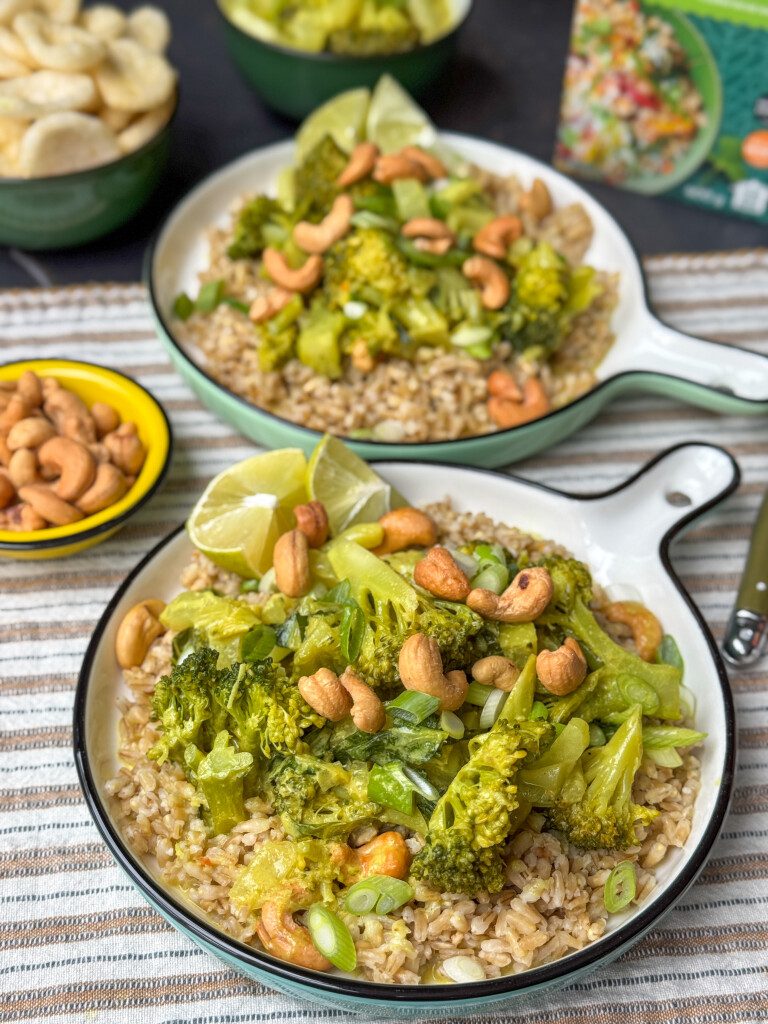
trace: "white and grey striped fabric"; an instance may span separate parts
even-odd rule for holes
[[[201,408],[174,372],[156,340],[141,286],[95,286],[0,293],[0,359],[67,355],[124,369],[151,389],[169,412],[177,438],[172,474],[160,494],[113,539],[70,560],[0,564],[0,1021],[130,1024],[238,1024],[252,1021],[333,1020],[346,1015],[299,1004],[248,982],[177,934],[134,892],[102,844],[81,799],[70,750],[70,718],[75,679],[90,631],[117,584],[154,542],[182,520],[211,474],[254,451],[252,445]],[[560,1021],[570,1024],[653,1024],[664,1021],[749,1023],[768,1019],[768,662],[732,677],[738,707],[739,765],[734,803],[723,834],[699,882],[660,927],[621,960],[560,994],[548,994],[496,1013],[497,1019],[539,1024]],[[661,400],[636,397],[613,406],[581,434],[515,469],[524,476],[573,490],[601,489],[619,481],[660,449],[688,438],[723,443],[739,460],[745,477],[739,492],[674,547],[675,565],[719,637],[734,597],[756,508],[768,482],[768,431],[765,420],[716,416]],[[654,302],[661,316],[682,329],[768,352],[768,255],[768,251],[660,257],[646,261]]]

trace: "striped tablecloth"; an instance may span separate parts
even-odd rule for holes
[[[101,1022],[108,1024],[234,1024],[253,1021],[334,1020],[346,1015],[301,1005],[250,983],[181,937],[142,901],[115,865],[90,820],[78,788],[70,748],[71,705],[76,676],[90,632],[117,584],[154,542],[183,519],[206,481],[217,471],[254,451],[249,443],[204,411],[176,375],[155,339],[141,286],[94,286],[0,293],[0,359],[63,355],[110,364],[127,371],[152,390],[170,413],[177,439],[175,464],[164,490],[111,541],[68,561],[0,564],[0,1021]],[[732,812],[701,880],[663,924],[616,964],[557,994],[548,994],[496,1014],[499,1019],[535,1023],[651,1024],[676,1020],[745,1024],[768,1017],[768,662],[751,671],[732,675],[739,715],[739,766]],[[744,480],[738,493],[674,547],[674,563],[718,637],[731,606],[758,502],[768,483],[768,433],[765,421],[711,415],[659,399],[623,400],[575,438],[516,468],[524,476],[574,490],[603,488],[619,481],[660,449],[685,439],[702,439],[726,445],[742,465]],[[685,330],[768,352],[768,251],[648,259],[652,297],[661,316]]]

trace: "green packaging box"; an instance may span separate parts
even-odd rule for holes
[[[599,0],[577,0],[566,68],[554,162],[562,171],[646,194],[668,196],[696,206],[768,223],[768,0]]]

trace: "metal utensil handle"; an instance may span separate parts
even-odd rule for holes
[[[749,611],[761,617],[768,616],[768,491],[761,504],[753,530],[747,560],[739,588],[736,603],[737,609]]]

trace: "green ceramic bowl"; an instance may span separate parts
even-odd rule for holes
[[[598,268],[620,272],[619,302],[613,318],[616,341],[597,371],[597,386],[574,402],[528,424],[490,434],[453,441],[401,444],[344,439],[364,459],[407,459],[450,462],[489,467],[508,465],[556,443],[588,423],[606,403],[627,393],[645,391],[672,397],[718,412],[768,414],[768,358],[746,350],[694,338],[663,324],[649,311],[640,263],[618,223],[579,185],[525,154],[470,136],[442,134],[442,142],[478,164],[502,175],[516,174],[525,185],[538,176],[546,182],[557,205],[581,203],[594,223],[594,238],[585,259]],[[292,160],[292,143],[286,142],[256,150],[225,166],[195,187],[168,216],[146,256],[145,275],[158,334],[174,364],[205,405],[252,440],[271,448],[299,446],[309,453],[319,440],[318,432],[296,424],[257,407],[217,382],[207,369],[204,354],[182,343],[172,311],[175,297],[182,291],[197,294],[197,274],[208,264],[207,228],[223,219],[239,197],[271,189],[280,170]]]
[[[31,250],[57,250],[87,243],[112,231],[132,218],[146,202],[158,184],[169,154],[171,126],[178,104],[171,117],[156,136],[139,149],[105,165],[62,175],[39,178],[0,178],[0,244]]]
[[[232,23],[223,11],[220,0],[216,0],[223,21],[227,42],[234,61],[246,79],[270,107],[299,121],[325,101],[341,92],[357,87],[373,87],[384,73],[394,76],[412,94],[418,96],[444,69],[455,49],[458,34],[471,9],[471,0],[450,0],[455,13],[454,27],[446,34],[430,43],[401,54],[361,57],[303,51],[258,39]]]

